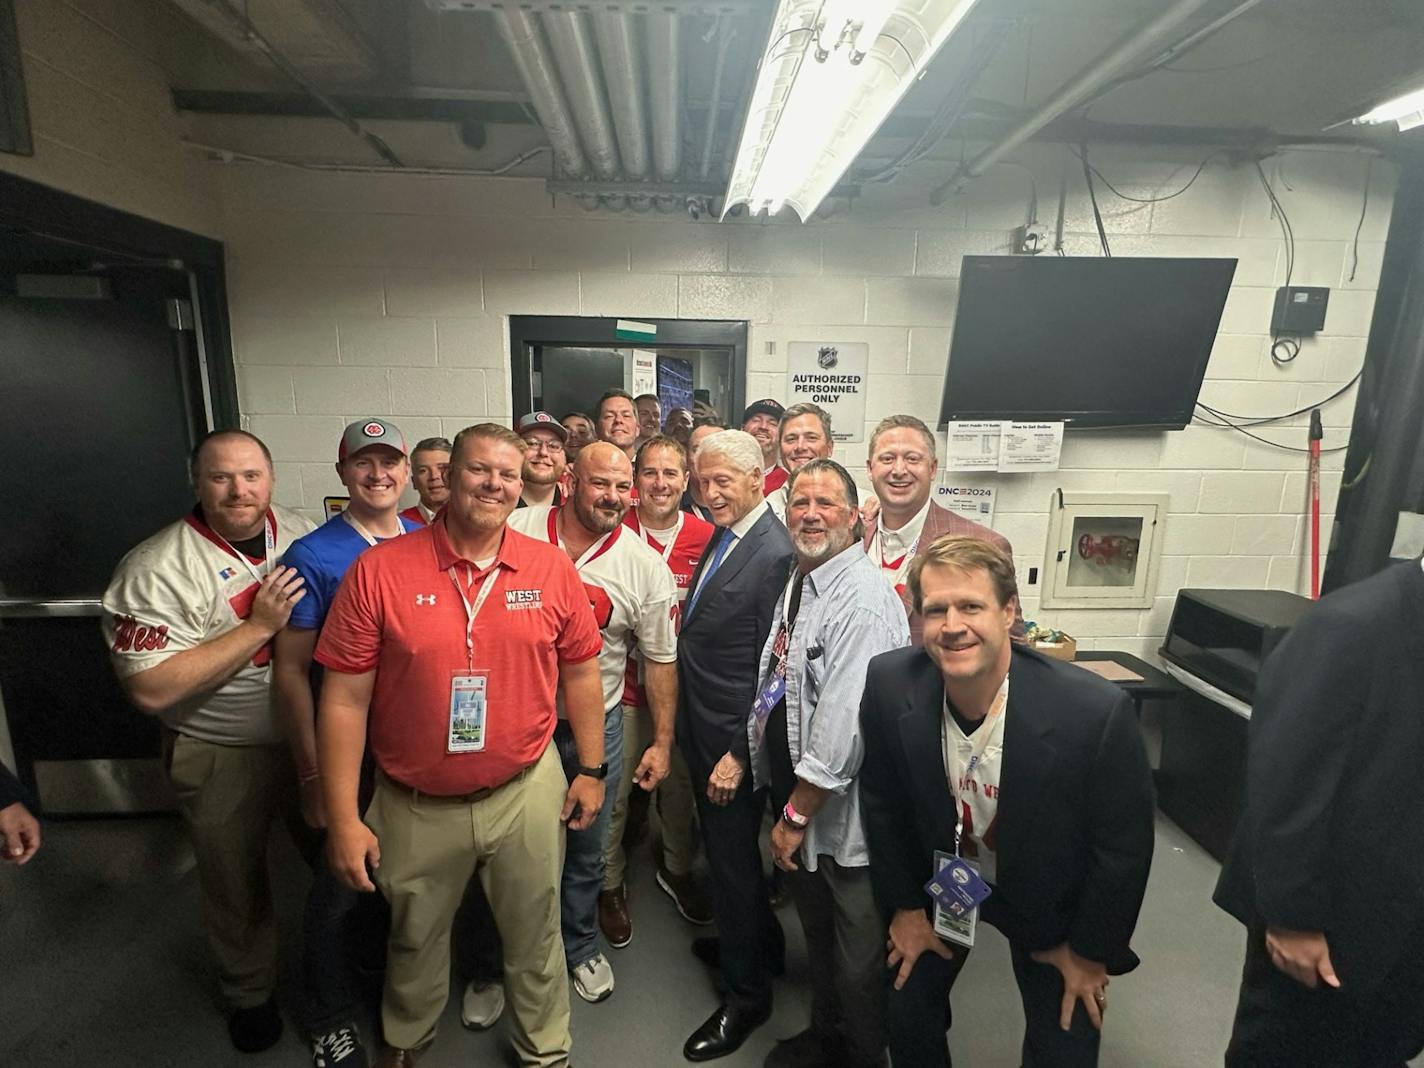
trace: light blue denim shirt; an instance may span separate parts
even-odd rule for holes
[[[802,850],[805,868],[815,871],[819,855],[831,856],[840,866],[869,866],[868,848],[859,808],[858,776],[864,752],[859,723],[859,712],[869,659],[881,653],[908,645],[910,638],[904,606],[879,568],[869,560],[858,541],[806,575],[788,654],[786,694],[787,728],[790,756],[796,778],[832,793],[809,824]],[[758,733],[756,717],[749,713],[748,730],[752,771],[756,788],[768,787],[771,781],[768,748]],[[774,643],[781,628],[786,605],[785,587],[759,662],[759,691],[769,678]]]

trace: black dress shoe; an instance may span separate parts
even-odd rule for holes
[[[728,1055],[737,1050],[755,1029],[765,1023],[771,1016],[770,1000],[755,1006],[739,1006],[725,1003],[697,1029],[684,1045],[683,1054],[687,1060],[697,1062],[712,1060]]]
[[[231,1042],[235,1048],[244,1053],[258,1053],[266,1050],[278,1042],[283,1032],[283,1022],[273,998],[269,997],[267,1001],[260,1005],[236,1010],[229,1015],[227,1024]]]
[[[692,953],[702,963],[712,969],[721,969],[720,939],[716,936],[702,936],[694,939],[691,944]],[[772,976],[781,977],[785,972],[785,946],[783,940],[780,945],[771,947],[766,950],[767,967]]]

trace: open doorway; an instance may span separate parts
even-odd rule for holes
[[[534,410],[545,410],[557,417],[574,410],[591,413],[600,396],[610,388],[622,388],[633,394],[657,393],[665,416],[674,407],[690,408],[694,398],[704,399],[731,425],[744,404],[743,382],[746,357],[746,324],[742,322],[692,320],[631,321],[606,318],[514,316],[510,318],[512,391],[515,416]]]

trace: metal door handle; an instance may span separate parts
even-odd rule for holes
[[[98,617],[104,614],[102,602],[96,599],[57,599],[8,598],[0,600],[0,619]]]

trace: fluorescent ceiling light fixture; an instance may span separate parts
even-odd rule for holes
[[[792,208],[804,223],[813,213],[972,8],[977,0],[780,0],[768,43],[762,58],[723,208],[723,219],[733,206],[745,203],[753,213],[775,214],[783,205]]]
[[[1354,124],[1374,125],[1395,123],[1400,131],[1405,131],[1424,125],[1424,88],[1420,88],[1397,97],[1352,120]]]

